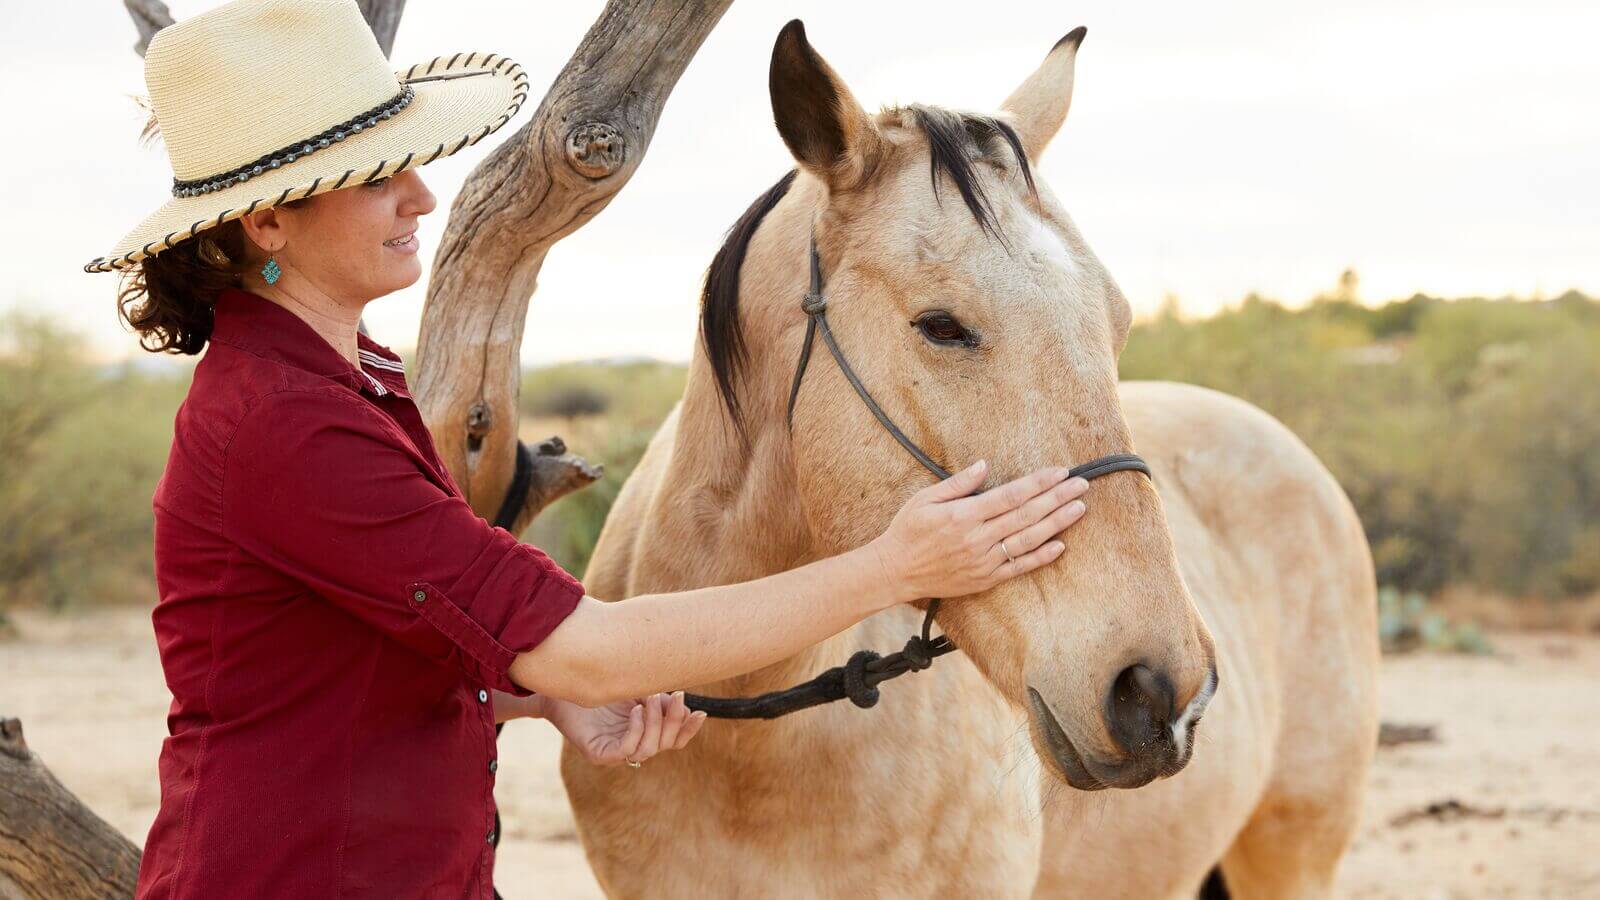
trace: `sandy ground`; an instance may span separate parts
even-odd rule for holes
[[[1389,659],[1382,679],[1385,720],[1437,725],[1438,741],[1381,749],[1372,777],[1363,826],[1341,872],[1341,895],[1360,898],[1600,897],[1600,638],[1522,634],[1496,636],[1497,656],[1489,658],[1421,655]],[[64,783],[138,844],[142,844],[159,799],[156,766],[168,700],[145,610],[107,610],[61,620],[29,612],[15,613],[21,637],[0,643],[0,714],[21,717],[27,741]],[[557,770],[560,737],[543,722],[517,721],[502,736],[499,795],[506,832],[497,865],[497,884],[506,898],[600,897],[577,842]]]

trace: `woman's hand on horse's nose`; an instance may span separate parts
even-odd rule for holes
[[[1060,557],[1065,544],[1052,538],[1083,517],[1087,480],[1068,477],[1067,467],[1043,468],[975,496],[987,473],[987,463],[981,461],[918,493],[908,500],[876,543],[885,567],[913,599],[962,596],[980,592],[1010,578],[1030,572]]]

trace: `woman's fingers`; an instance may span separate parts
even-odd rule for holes
[[[995,541],[1017,534],[1066,508],[1088,490],[1088,481],[1078,476],[1055,485],[1028,500],[1022,505],[988,520],[981,531],[983,539]],[[1030,550],[1042,543],[1042,539],[1023,549]]]
[[[637,752],[629,758],[634,761],[641,762],[659,752],[659,744],[662,725],[662,713],[661,694],[655,694],[644,699],[644,731]]]
[[[1043,546],[1020,556],[1013,555],[1015,560],[1002,563],[990,577],[990,586],[1038,568],[1058,558],[1066,547],[1062,541],[1051,541]]]
[[[1006,561],[1005,555],[1008,551],[1012,558],[1022,556],[1038,548],[1055,535],[1060,533],[1078,521],[1087,510],[1083,499],[1075,499],[1070,502],[1051,511],[1048,515],[1018,532],[1012,533],[1003,537],[1005,546],[1002,550],[996,542],[997,565]]]
[[[1031,499],[1047,491],[1065,479],[1068,471],[1065,467],[1049,467],[1027,474],[976,496],[962,500],[954,504],[956,513],[961,517],[985,521],[1004,514],[1024,505]]]
[[[1067,467],[1044,467],[977,496],[957,496],[961,491],[980,484],[984,469],[975,465],[932,487],[923,489],[906,502],[875,545],[878,558],[903,595],[922,597],[963,597],[993,585],[992,576],[1000,567],[995,557],[999,540],[1026,533],[1031,544],[1008,540],[1007,547],[1013,558],[1032,550],[1082,512],[1057,513],[1086,489],[1086,482],[1079,478],[1064,486],[1070,471]],[[1054,525],[1040,537],[1027,529],[1044,522]],[[1036,560],[1035,567],[1049,560]]]
[[[634,759],[637,753],[644,734],[645,724],[644,707],[642,703],[637,702],[629,711],[629,723],[628,728],[619,746],[620,754],[623,759]]]
[[[668,695],[662,695],[663,703],[665,708],[659,744],[661,749],[675,749],[678,735],[689,714],[684,699],[684,694],[681,690]]]
[[[707,718],[707,713],[703,711],[696,711],[690,714],[685,724],[679,731],[677,741],[673,749],[681,749],[687,745],[698,732]]]
[[[619,757],[595,761],[613,764],[623,761],[642,762],[663,751],[681,749],[697,734],[707,717],[704,711],[689,712],[683,690],[671,694],[659,693],[639,699],[630,711],[628,729],[617,745]]]
[[[965,497],[980,488],[988,470],[986,460],[979,460],[966,468],[935,484],[923,489],[924,496],[931,501],[945,501]]]

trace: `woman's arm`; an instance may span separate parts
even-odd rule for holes
[[[587,596],[538,646],[517,656],[510,666],[510,679],[529,690],[591,706],[731,677],[780,661],[885,608],[924,597],[970,595],[1056,559],[1064,546],[1049,539],[1082,516],[1083,479],[1064,482],[1065,468],[1044,469],[978,496],[968,496],[982,484],[986,469],[982,462],[912,496],[885,532],[866,546],[746,583],[629,598],[626,602],[606,603]]]
[[[548,700],[544,695],[537,693],[524,697],[492,689],[494,718],[497,725],[516,718],[548,718],[547,704]]]
[[[594,707],[679,686],[709,682],[758,669],[823,640],[876,611],[911,598],[897,593],[892,579],[867,547],[758,580],[676,593],[638,596],[621,603],[606,603],[585,595],[575,610],[538,646],[517,656],[510,668],[510,679],[534,691]]]

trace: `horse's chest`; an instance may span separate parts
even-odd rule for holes
[[[1042,830],[1031,766],[995,756],[952,754],[949,747],[929,746],[923,757],[887,734],[837,759],[800,758],[785,766],[701,760],[688,771],[661,772],[658,784],[620,777],[605,787],[573,793],[574,808],[584,829],[592,864],[614,897],[818,897],[827,896],[922,897],[954,891],[961,896],[1026,896],[1036,876]],[[626,816],[629,810],[671,810],[640,829],[602,825],[603,820]]]

